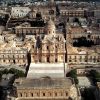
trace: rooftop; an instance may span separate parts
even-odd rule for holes
[[[99,48],[100,50],[100,47],[93,47],[95,46],[91,47],[86,48],[88,47],[79,47],[81,48],[71,46],[69,43],[67,46],[67,50],[68,54],[87,54],[85,53],[91,54],[96,53],[100,53]]]
[[[24,78],[16,79],[14,83],[14,85],[18,88],[22,88],[20,89],[24,88],[22,89],[27,88],[33,88],[37,89],[38,88],[43,88],[41,89],[46,88],[70,88],[70,85],[71,87],[73,83],[71,79],[67,78],[61,78],[63,79],[59,78],[61,79],[56,78],[55,80],[53,77],[53,79],[49,77],[43,77],[45,78],[33,79]]]

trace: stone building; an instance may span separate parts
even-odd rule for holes
[[[3,65],[13,65],[11,64],[17,65],[21,65],[21,66],[29,64],[28,63],[27,54],[27,52],[28,54],[27,49],[23,48],[11,47],[11,46],[15,44],[9,44],[11,43],[7,44],[3,44],[3,47],[0,46],[1,47],[0,52],[0,64]]]
[[[57,79],[53,79],[49,77],[44,77],[46,78],[34,79],[16,79],[14,83],[14,85],[16,88],[14,92],[16,99],[17,100],[38,100],[36,99],[41,100],[79,100],[79,95],[77,91],[77,87],[76,89],[75,85],[71,79],[67,78]]]
[[[78,71],[78,75],[80,73],[84,73],[82,72],[86,71],[86,68],[92,68],[99,67],[100,63],[100,56],[99,47],[95,48],[97,47],[92,47],[88,48],[82,47],[81,48],[70,46],[72,45],[67,45],[67,62],[69,67],[71,68],[75,68],[80,69]]]
[[[54,22],[56,19],[56,6],[54,5],[52,0],[51,1],[50,3],[45,5],[41,5],[31,6],[31,12],[29,14],[29,18],[33,19],[36,18],[41,18],[45,20],[46,21],[48,21],[50,17]]]
[[[45,30],[44,23],[41,24],[40,22],[41,26],[40,28],[40,26],[34,27],[34,25],[33,25],[29,22],[25,22],[21,24],[20,25],[15,27],[15,32],[16,36],[20,38],[24,38],[28,35],[32,35],[43,34],[45,33]],[[33,23],[34,23],[34,22],[33,21]],[[38,23],[39,23],[39,22],[38,21]]]
[[[27,50],[21,49],[17,50],[17,47],[16,49],[14,48],[10,49],[12,48],[8,49],[8,48],[5,50],[0,50],[0,64],[3,65],[7,65],[5,64],[9,65],[13,64],[20,65],[27,65],[28,61],[27,63]]]
[[[84,38],[88,39],[86,40],[93,41],[95,45],[100,45],[100,34],[98,33],[100,33],[98,28],[92,28],[94,27],[90,28],[83,28],[79,26],[76,26],[74,22],[72,25],[68,24],[67,25],[67,32],[66,37],[68,42],[72,44],[73,44],[73,42],[77,41],[78,38],[86,37]]]
[[[99,18],[100,18],[100,8],[96,9],[94,11],[94,17]]]
[[[33,36],[33,44],[30,52],[31,54],[31,62],[28,73],[27,77],[30,78],[35,77],[37,78],[42,76],[59,77],[64,77],[64,73],[66,58],[65,60],[66,56],[66,43],[64,37],[65,36],[61,33],[58,33],[56,30],[56,28],[54,22],[50,19],[45,27],[45,35],[39,35],[36,37]],[[46,67],[47,66],[49,67]]]
[[[54,22],[52,20],[48,21],[48,22],[45,29],[46,29],[46,32],[43,38],[43,39],[39,36],[38,35],[33,46],[31,47],[33,47],[31,52],[32,58],[31,56],[32,60],[32,63],[40,62],[43,63],[54,63],[61,62],[65,62],[65,53],[66,55],[65,44],[66,46],[65,40],[63,34],[59,33],[56,33],[56,30]]]
[[[27,16],[27,14],[32,10],[28,7],[12,7],[11,12],[11,18],[23,18]]]
[[[84,17],[84,12],[85,10],[81,8],[71,7],[73,6],[60,5],[59,8],[60,14],[61,16],[72,17]]]

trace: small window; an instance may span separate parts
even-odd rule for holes
[[[41,62],[41,58],[40,57],[39,62]]]
[[[33,93],[31,93],[32,98],[33,97]]]
[[[68,96],[68,93],[66,91],[66,96]]]
[[[57,96],[57,93],[55,93],[55,96]]]
[[[48,55],[47,60],[47,62],[50,62],[50,59]]]
[[[56,57],[55,60],[56,63],[58,61]]]
[[[47,50],[49,50],[49,46],[47,46]]]
[[[5,60],[2,61],[5,62]]]
[[[45,96],[45,93],[43,93],[43,96]]]
[[[20,97],[22,97],[22,93],[20,93]]]
[[[75,61],[76,62],[77,62],[76,58]]]
[[[14,58],[13,63],[15,64],[16,63]]]

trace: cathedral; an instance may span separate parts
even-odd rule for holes
[[[60,63],[65,62],[65,52],[66,54],[65,45],[65,40],[63,34],[57,33],[56,32],[56,28],[54,22],[50,19],[47,24],[45,28],[46,35],[42,36],[40,36],[38,35],[35,40],[33,45],[32,48],[31,52],[32,56],[31,59],[33,60],[30,62],[35,63],[39,62],[42,63]]]
[[[56,27],[53,21],[50,19],[45,26],[45,35],[41,34],[43,35],[36,34],[38,35],[33,36],[33,43],[32,47],[30,51],[31,55],[31,62],[29,70],[27,77],[32,77],[30,76],[34,77],[33,73],[34,74],[38,76],[42,76],[59,77],[63,77],[64,75],[64,67],[66,51],[66,45],[64,35],[61,33],[57,32]]]

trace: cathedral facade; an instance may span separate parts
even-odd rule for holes
[[[53,77],[64,77],[65,61],[66,63],[65,59],[66,53],[66,44],[64,36],[62,33],[58,33],[56,30],[56,27],[53,21],[50,19],[45,26],[45,34],[43,35],[40,34],[33,36],[33,43],[30,51],[31,57],[31,62],[28,73],[27,77],[29,78],[33,77],[37,78],[46,76]]]
[[[44,37],[38,36],[36,38],[33,47],[32,45],[31,55],[32,63],[40,62],[43,63],[55,63],[59,62],[60,63],[65,62],[65,56],[66,52],[65,47],[65,40],[63,34],[56,33],[56,29],[54,24],[52,20],[48,21],[48,22],[45,28],[46,35]]]

